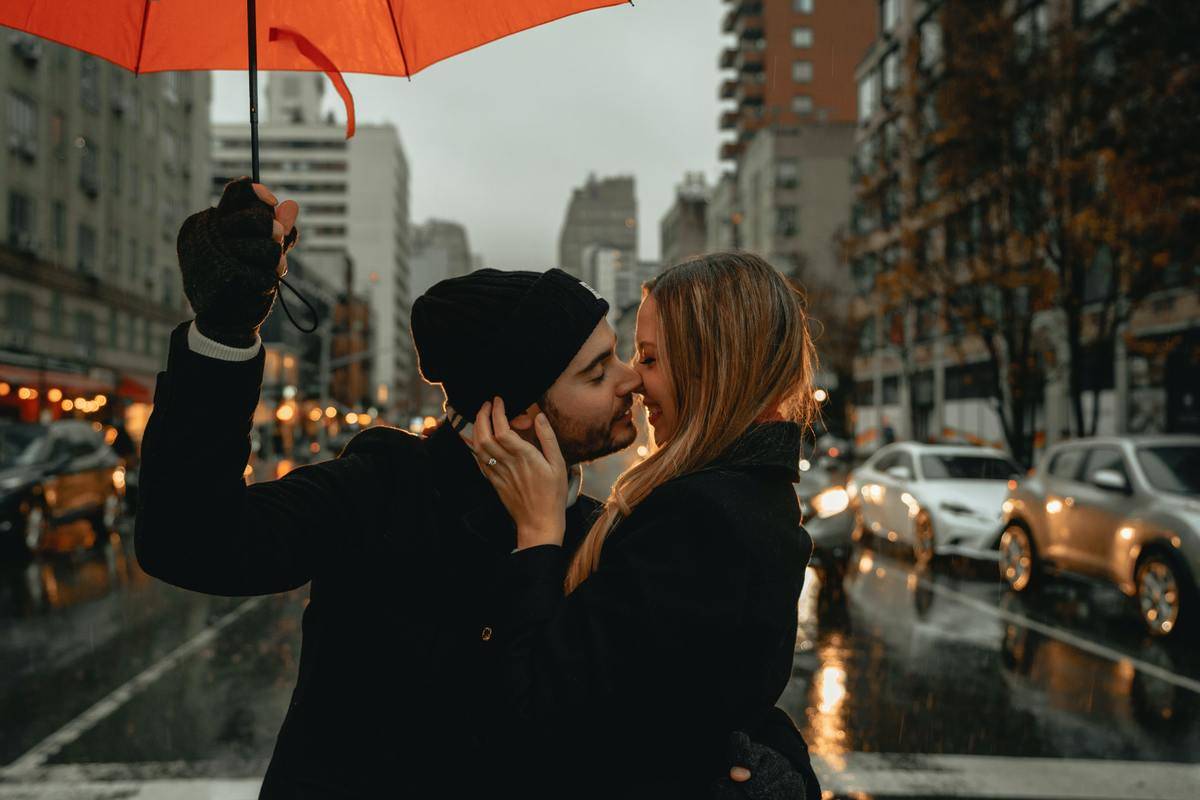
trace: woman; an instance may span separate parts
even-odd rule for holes
[[[704,796],[729,768],[729,731],[744,731],[808,763],[802,740],[785,718],[782,738],[775,703],[790,678],[800,593],[812,543],[802,529],[795,490],[802,427],[813,415],[814,352],[801,295],[764,260],[745,253],[717,253],[677,265],[646,284],[637,317],[635,366],[643,380],[643,399],[653,431],[654,451],[619,477],[602,511],[573,556],[562,549],[566,472],[552,430],[542,414],[535,425],[541,451],[509,430],[502,405],[485,406],[476,420],[475,450],[479,463],[516,523],[518,536],[504,585],[507,615],[495,630],[495,641],[507,653],[503,692],[511,703],[521,742],[539,766],[553,765],[559,780],[574,784],[564,796],[687,798]],[[812,773],[802,790],[794,777],[776,787],[816,794]]]

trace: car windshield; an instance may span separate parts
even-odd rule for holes
[[[999,457],[956,454],[927,454],[921,456],[920,460],[924,478],[930,480],[1003,480],[1020,475],[1020,469],[1012,462]]]
[[[43,459],[49,442],[45,427],[33,425],[11,425],[0,428],[0,468],[7,468],[35,463]]]
[[[1166,492],[1200,497],[1200,446],[1165,445],[1165,446],[1141,447],[1136,450],[1138,461],[1149,482],[1155,489]]]

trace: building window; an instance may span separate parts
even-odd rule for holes
[[[122,164],[120,150],[115,148],[111,151],[110,162],[110,179],[109,184],[111,188],[113,195],[120,196],[122,181]]]
[[[85,140],[81,149],[80,162],[80,188],[87,194],[94,197],[99,193],[99,174],[98,155],[95,147]]]
[[[36,154],[37,134],[37,112],[35,103],[25,95],[15,92],[10,92],[8,98],[9,149],[18,155],[31,161]]]
[[[7,330],[28,334],[32,332],[33,328],[32,308],[33,308],[32,298],[27,292],[9,291],[6,297],[7,305],[5,326]]]
[[[794,113],[803,115],[812,113],[814,106],[812,97],[807,95],[797,95],[792,98],[792,109]]]
[[[50,322],[50,332],[56,336],[61,335],[63,328],[63,317],[64,311],[62,293],[58,290],[53,290],[51,300],[49,312]]]
[[[89,274],[95,274],[96,240],[95,232],[92,227],[80,222],[77,229],[77,268],[82,272]]]
[[[67,232],[66,209],[62,201],[56,200],[51,203],[52,217],[52,229],[53,245],[56,252],[61,254],[67,247]]]
[[[894,32],[899,20],[899,0],[880,0],[880,28],[884,35],[888,35]]]
[[[875,72],[870,72],[863,76],[859,84],[858,91],[859,121],[864,122],[870,119],[875,113],[878,102],[878,84]]]
[[[800,83],[810,83],[813,77],[813,65],[811,61],[803,60],[798,60],[793,63],[793,80]]]
[[[79,86],[81,103],[85,110],[95,113],[100,109],[100,92],[99,61],[94,57],[87,54],[81,54],[80,61],[80,73]]]
[[[80,310],[75,312],[75,336],[76,352],[79,357],[92,358],[95,354],[95,321],[93,315],[89,312]]]
[[[118,229],[114,226],[109,228],[106,246],[107,263],[108,273],[114,276],[118,275],[120,255],[120,238]]]
[[[898,89],[900,82],[900,59],[898,49],[893,49],[884,56],[882,63],[882,86],[884,94],[887,95]]]
[[[128,274],[130,283],[136,282],[138,273],[137,261],[138,251],[138,244],[136,239],[131,237],[128,241],[128,250],[129,270]]]
[[[185,95],[185,84],[186,76],[180,72],[166,72],[162,74],[162,96],[168,102],[172,104],[177,104]]]
[[[813,31],[811,27],[800,26],[793,29],[792,41],[795,48],[811,48],[813,45]]]
[[[1047,12],[1046,4],[1042,3],[1028,9],[1014,20],[1013,25],[1015,55],[1020,62],[1026,62],[1045,47],[1046,42]]]
[[[162,143],[162,152],[165,172],[169,175],[175,174],[177,167],[180,163],[180,141],[175,131],[168,127],[164,127],[162,133],[161,139]]]
[[[10,190],[8,198],[8,237],[9,245],[15,249],[24,252],[32,252],[35,227],[35,210],[34,201],[28,196],[23,193]]]
[[[797,207],[793,206],[778,206],[776,209],[776,215],[775,236],[779,238],[790,238],[798,235],[799,230],[798,213]]]
[[[920,37],[920,66],[924,69],[928,70],[933,68],[940,62],[942,54],[942,33],[940,24],[937,19],[931,17],[921,24],[919,31]]]
[[[1078,0],[1077,10],[1079,18],[1086,20],[1091,18],[1105,11],[1111,6],[1116,4],[1117,0]]]
[[[799,165],[797,159],[782,159],[777,162],[776,169],[776,188],[781,189],[794,189],[798,187],[799,183]]]
[[[813,13],[814,0],[793,0],[793,11],[796,13],[809,14]]]
[[[119,323],[119,313],[116,308],[110,307],[109,318],[108,345],[114,348],[118,347]]]

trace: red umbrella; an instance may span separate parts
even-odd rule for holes
[[[353,103],[340,72],[411,76],[434,63],[514,33],[587,10],[624,4],[632,0],[337,0],[208,0],[201,2],[154,0],[5,0],[0,5],[0,24],[90,53],[137,73],[184,70],[249,70],[253,179],[258,182],[257,97],[257,69],[324,72],[332,79],[347,108],[347,138],[354,133]],[[244,20],[248,35],[237,35]]]
[[[587,10],[624,4],[633,0],[337,0],[204,0],[3,0],[0,4],[0,25],[24,31],[100,57],[137,74],[181,70],[235,70],[248,66],[253,181],[259,182],[257,103],[257,69],[326,72],[347,106],[347,139],[354,134],[354,102],[340,72],[411,76],[433,63],[526,29]],[[239,35],[245,21],[247,35]]]

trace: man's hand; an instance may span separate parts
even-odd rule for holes
[[[253,346],[259,328],[271,309],[277,290],[277,280],[287,272],[286,254],[298,239],[299,232],[295,225],[300,207],[293,200],[280,203],[267,188],[243,177],[227,184],[217,207],[203,210],[187,218],[181,227],[177,241],[177,249],[185,293],[195,312],[197,326],[204,335],[222,343],[238,347]]]
[[[730,768],[730,779],[735,782],[742,783],[750,780],[751,776],[750,770],[744,767],[738,766]]]

